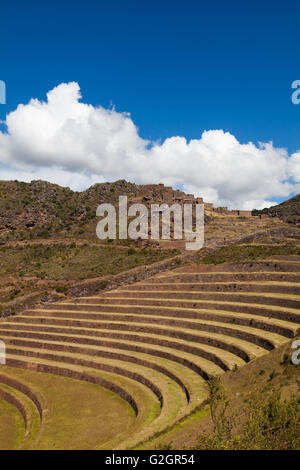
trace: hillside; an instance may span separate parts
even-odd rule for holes
[[[1,252],[0,267],[0,311],[4,315],[16,312],[27,306],[31,306],[43,299],[53,300],[68,293],[83,290],[77,283],[83,283],[90,293],[111,284],[111,276],[117,276],[135,269],[141,273],[146,265],[157,265],[159,269],[166,269],[165,263],[172,267],[178,256],[185,258],[190,255],[183,250],[185,241],[162,240],[156,241],[146,240],[140,246],[139,241],[127,240],[108,240],[100,241],[96,236],[96,209],[99,203],[106,202],[117,203],[119,195],[127,195],[129,202],[141,202],[149,206],[151,202],[160,202],[176,197],[179,201],[185,198],[192,200],[193,196],[162,185],[137,185],[121,180],[113,183],[99,183],[82,192],[73,192],[68,188],[42,181],[34,181],[27,183],[12,181],[0,181],[0,248]],[[294,254],[297,237],[290,226],[277,217],[240,217],[227,212],[215,210],[209,204],[205,211],[205,247],[213,250],[224,245],[249,244],[253,243],[276,245],[282,254]],[[228,247],[227,258],[232,258],[233,254]],[[201,249],[200,257],[206,253]],[[279,247],[287,245],[284,251]]]
[[[132,198],[137,192],[137,186],[125,181],[118,181],[114,183],[107,183],[97,184],[82,192],[74,192],[68,188],[44,181],[33,181],[29,183],[14,181],[0,181],[0,234],[3,240],[37,238],[35,237],[50,238],[63,230],[75,232],[88,225],[91,220],[95,218],[96,209],[99,204],[105,202],[117,202],[119,195],[127,195]]]
[[[159,185],[138,186],[122,180],[114,183],[97,184],[85,191],[78,192],[42,181],[28,183],[0,182],[0,339],[6,343],[7,363],[0,371],[0,448],[49,449],[166,447],[199,446],[213,447],[216,443],[204,437],[199,445],[199,433],[212,429],[207,412],[208,385],[213,377],[224,377],[225,386],[232,379],[230,390],[246,396],[251,389],[246,370],[251,370],[258,385],[268,381],[290,398],[297,392],[294,366],[289,366],[287,380],[275,377],[272,371],[258,364],[281,348],[287,348],[291,338],[296,337],[299,326],[300,247],[299,230],[278,217],[241,216],[224,208],[214,209],[210,203],[205,206],[205,247],[197,252],[186,252],[181,241],[160,240],[145,247],[132,240],[97,240],[95,208],[102,202],[117,203],[119,195],[128,195],[129,202],[160,203],[173,197],[191,201],[193,196]],[[277,445],[298,446],[285,437],[288,442]],[[74,430],[80,426],[80,440]],[[275,374],[282,366],[274,364]],[[228,437],[227,447],[234,445]],[[5,436],[1,435],[1,429],[7,429]],[[292,375],[291,385],[286,385]]]
[[[0,181],[0,243],[40,239],[77,239],[93,241],[98,241],[95,235],[96,219],[96,210],[99,204],[107,202],[117,204],[119,196],[126,195],[129,203],[142,203],[148,206],[152,203],[194,202],[196,201],[193,195],[187,195],[183,192],[160,184],[154,185],[139,185],[121,180],[111,183],[99,183],[82,192],[75,192],[66,187],[39,180],[28,183],[13,181]],[[270,208],[270,217],[265,218],[238,216],[239,212],[243,213],[248,211],[229,211],[225,208],[213,208],[212,204],[205,203],[206,241],[219,240],[218,242],[266,229],[285,227],[283,223],[294,221],[291,214],[295,214],[300,201],[296,198],[276,206],[279,210],[272,212]],[[120,243],[132,245],[129,239]]]
[[[300,226],[300,194],[299,194],[281,203],[278,205],[258,211],[256,210],[252,213],[256,215],[261,214],[266,214],[272,217],[278,217],[285,222],[299,226]]]
[[[218,411],[220,418],[225,407],[226,411],[220,436],[213,431],[214,425],[211,417],[209,404],[204,405],[201,410],[176,425],[165,434],[147,443],[143,448],[150,449],[195,449],[242,450],[299,449],[300,445],[299,420],[300,416],[300,382],[299,378],[300,366],[291,364],[292,340],[284,345],[257,359],[245,367],[224,374],[221,381],[223,396],[218,405]],[[246,417],[248,421],[248,428],[245,436],[241,432],[241,427],[236,424],[244,425]],[[226,426],[230,428],[233,424],[236,428],[228,434],[225,430]],[[264,431],[259,430],[258,421],[264,422]],[[274,421],[280,431],[277,437],[274,431]],[[250,413],[249,406],[255,407]],[[266,425],[271,425],[268,430]],[[289,430],[287,423],[291,425]]]

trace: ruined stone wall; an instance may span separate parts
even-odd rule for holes
[[[246,210],[238,210],[237,213],[238,211],[238,216],[249,217],[253,216],[252,215],[252,211]]]

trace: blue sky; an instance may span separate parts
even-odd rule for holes
[[[162,142],[170,136],[184,136],[187,140],[200,138],[204,130],[220,129],[233,135],[241,144],[273,141],[275,147],[285,147],[290,155],[300,149],[299,129],[300,107],[291,103],[291,82],[300,78],[300,30],[299,25],[300,3],[296,1],[277,2],[265,1],[226,1],[204,2],[191,0],[181,1],[158,0],[144,1],[120,0],[100,1],[54,1],[1,2],[1,45],[0,79],[7,83],[7,105],[0,105],[0,118],[4,120],[7,113],[34,97],[45,101],[47,92],[61,83],[76,82],[80,85],[83,102],[107,107],[114,105],[117,112],[129,112],[141,138]],[[276,200],[286,198],[279,195]]]

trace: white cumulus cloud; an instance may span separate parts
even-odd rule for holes
[[[191,192],[219,205],[227,205],[232,208],[254,209],[272,205],[277,198],[288,197],[295,188],[299,189],[300,175],[300,152],[289,157],[285,149],[275,148],[272,143],[263,143],[256,145],[252,143],[242,144],[231,134],[222,130],[214,130],[204,131],[199,139],[188,140],[178,136],[168,138],[162,143],[150,142],[140,137],[136,126],[128,113],[120,113],[113,109],[107,109],[82,103],[79,85],[74,82],[61,84],[47,93],[47,101],[43,102],[33,98],[27,105],[19,105],[16,110],[7,115],[5,123],[7,127],[7,132],[0,132],[0,179],[16,179],[27,181],[34,179],[43,179],[63,185],[67,185],[76,190],[84,189],[95,182],[110,181],[118,179],[125,179],[139,183],[156,183],[160,181],[176,187],[182,186],[185,191]]]

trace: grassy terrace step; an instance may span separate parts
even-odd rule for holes
[[[199,264],[195,266],[184,267],[172,272],[180,273],[183,272],[196,272],[200,273],[209,272],[265,272],[300,272],[300,261],[281,261],[270,259],[267,260],[257,260],[252,262],[238,263],[222,263],[214,265],[215,264]]]
[[[7,387],[3,387],[0,383],[0,432],[1,430],[0,439],[0,450],[15,450],[20,449],[25,438],[26,433],[28,429],[27,425],[28,417],[23,403],[17,399],[12,391]]]
[[[175,327],[170,328],[149,325],[118,323],[105,324],[98,328],[83,328],[82,326],[50,325],[23,323],[20,322],[16,323],[7,323],[2,326],[13,331],[21,331],[60,333],[68,333],[83,336],[104,337],[116,337],[116,334],[122,336],[134,333],[140,338],[151,335],[155,335],[159,337],[165,337],[178,339],[189,342],[191,341],[200,345],[211,346],[217,349],[221,352],[226,351],[235,355],[247,362],[256,357],[265,354],[265,349],[253,344],[239,338],[235,338],[222,334],[202,331],[200,332],[193,330]]]
[[[10,331],[5,333],[1,332],[1,336],[5,339],[6,344],[12,344],[18,346],[27,346],[31,347],[31,342],[35,347],[38,341],[41,348],[48,342],[54,342],[57,347],[56,350],[84,354],[101,357],[109,357],[144,365],[148,364],[152,369],[160,371],[178,383],[183,389],[187,393],[185,382],[179,378],[186,375],[178,375],[177,368],[173,372],[175,362],[175,367],[179,364],[195,372],[206,379],[210,373],[219,373],[223,370],[229,370],[227,365],[223,360],[217,365],[217,357],[205,358],[181,351],[181,355],[176,355],[174,350],[165,346],[161,345],[159,349],[152,347],[146,347],[136,343],[130,344],[125,342],[113,343],[106,341],[102,341],[102,344],[93,344],[96,348],[89,344],[85,343],[83,337],[81,342],[72,341],[72,336],[68,337],[60,335],[48,335],[47,339],[44,334],[43,342],[38,340],[41,338],[26,338],[26,332],[19,333]],[[172,367],[165,369],[165,359],[171,363]],[[135,353],[134,356],[125,355],[123,351],[130,351]],[[180,374],[182,373],[187,374],[187,371],[180,370]],[[212,367],[211,361],[218,366]],[[55,348],[52,344],[50,349]]]
[[[148,352],[140,351],[136,351],[134,356],[124,354],[124,350],[116,348],[112,351],[111,348],[103,346],[99,347],[81,346],[75,345],[71,342],[60,341],[57,337],[55,342],[48,339],[44,341],[40,341],[36,339],[32,340],[14,338],[0,334],[5,340],[7,345],[20,347],[63,352],[70,354],[90,356],[99,358],[113,359],[122,362],[134,363],[152,369],[165,375],[175,382],[181,387],[185,394],[188,402],[193,401],[198,393],[198,386],[203,383],[199,379],[199,375],[207,379],[208,374],[219,374],[223,372],[219,367],[204,359],[198,359],[194,357],[194,361],[191,360],[191,355],[183,354],[181,358],[175,357],[168,352],[167,348],[162,348],[162,351],[156,351],[148,347]],[[156,352],[161,354],[154,354]]]
[[[1,399],[12,405],[18,410],[21,415],[23,419],[25,431],[25,433],[28,429],[28,416],[27,411],[25,407],[21,401],[15,396],[15,392],[12,388],[7,386],[0,383],[0,395]]]
[[[5,340],[8,366],[32,373],[43,372],[81,381],[82,387],[95,386],[104,387],[130,411],[130,432],[110,435],[108,442],[99,442],[99,448],[132,448],[186,416],[207,398],[205,380],[211,375],[218,375],[261,356],[295,336],[300,323],[300,257],[273,257],[268,260],[210,265],[202,264],[186,266],[158,274],[152,278],[91,297],[85,297],[48,304],[36,309],[29,309],[22,314],[3,319],[0,323],[0,339]],[[44,421],[43,406],[30,386],[18,391],[18,381],[2,384],[0,375],[0,389],[10,388],[21,404],[26,403],[25,421],[27,428],[32,416],[37,416],[42,430]]]
[[[183,320],[192,320],[213,321],[231,324],[248,326],[273,333],[290,338],[295,336],[299,325],[295,322],[299,319],[295,314],[285,311],[270,310],[263,306],[252,308],[240,304],[236,305],[231,303],[198,302],[180,302],[164,300],[151,300],[146,299],[135,301],[135,299],[124,299],[124,305],[114,304],[113,301],[108,304],[99,305],[79,304],[56,304],[43,309],[31,310],[25,311],[22,315],[32,317],[36,316],[62,318],[68,318],[82,320],[102,320],[109,319],[115,321],[122,320],[144,322],[146,317],[153,316],[159,317],[159,321],[164,321],[165,318],[172,318],[172,321],[184,326]]]
[[[8,386],[18,391],[23,394],[34,404],[39,415],[39,419],[41,423],[43,419],[43,406],[42,399],[27,385],[5,374],[2,374],[0,369],[0,384],[3,384]]]
[[[112,359],[110,354],[108,358],[101,356],[101,360],[95,360],[95,356],[92,357],[87,354],[63,350],[63,354],[58,354],[62,349],[56,344],[46,343],[42,343],[31,341],[30,346],[24,346],[25,342],[21,345],[17,346],[12,346],[9,341],[7,350],[9,354],[17,355],[55,361],[72,365],[88,367],[92,369],[108,371],[125,376],[142,383],[152,390],[159,400],[162,408],[165,407],[174,412],[174,408],[184,408],[187,404],[189,396],[187,398],[186,389],[182,390],[182,386],[174,380],[174,375],[170,372],[164,376],[166,372],[154,368],[146,371],[147,365],[142,366],[139,364],[134,367],[129,362],[124,365],[124,358],[116,359]],[[176,406],[171,398],[174,393],[177,397],[177,401]]]
[[[0,450],[15,450],[19,449],[21,445],[25,435],[25,426],[23,417],[19,410],[12,404],[8,402],[2,397],[0,392]]]
[[[263,293],[255,293],[251,294],[243,292],[218,292],[214,291],[200,292],[191,292],[187,290],[181,290],[180,292],[171,290],[163,292],[153,292],[149,289],[133,291],[120,290],[109,292],[100,297],[81,297],[80,300],[86,303],[98,304],[98,301],[101,301],[105,299],[113,299],[115,303],[117,299],[120,298],[120,302],[126,299],[138,299],[149,298],[153,299],[184,300],[188,301],[197,300],[207,300],[218,301],[222,300],[226,301],[242,303],[252,303],[259,304],[281,306],[300,310],[300,295],[291,295],[279,293],[271,293],[267,292]],[[299,321],[300,319],[300,311],[299,313]]]
[[[0,328],[0,335],[18,338],[31,338],[35,339],[71,342],[77,344],[85,344],[103,346],[122,349],[130,351],[139,351],[144,352],[149,349],[140,345],[142,344],[159,346],[152,351],[153,356],[159,354],[166,348],[172,352],[185,352],[191,354],[194,360],[194,356],[202,357],[214,363],[224,370],[232,369],[236,365],[244,365],[245,361],[237,355],[223,349],[221,350],[215,347],[206,344],[204,348],[200,348],[198,343],[178,339],[172,341],[167,337],[162,337],[158,335],[149,335],[144,333],[134,334],[127,333],[127,334],[104,330],[98,330],[99,336],[92,337],[93,330],[88,335],[80,335],[75,331],[76,334],[70,334],[67,329],[47,328],[52,332],[30,331],[30,327],[26,326],[21,330],[13,330],[8,328],[13,325],[6,325],[6,328]]]
[[[130,405],[123,400],[117,395],[97,385],[56,375],[38,372],[7,366],[2,366],[6,376],[26,384],[43,398],[44,407],[44,419],[37,436],[30,448],[35,450],[48,449],[92,449],[112,439],[124,439],[128,433],[134,431],[136,423],[140,417],[135,418],[135,414]],[[5,447],[7,439],[2,443],[0,434],[0,449],[5,448],[13,449],[13,445]],[[103,426],[103,422],[110,424]],[[0,428],[2,419],[1,415]]]
[[[201,272],[197,271],[181,272],[176,271],[163,276],[163,275],[147,279],[147,283],[156,284],[160,283],[195,282],[242,282],[265,281],[297,283],[300,283],[300,274],[292,272],[259,272],[255,271],[251,272],[243,272],[239,271],[233,272],[224,271],[220,270],[221,271],[209,272]],[[139,283],[134,285],[140,285]]]
[[[163,360],[155,357],[156,363],[152,363],[147,362],[144,354],[137,354],[133,359],[134,366],[132,366],[130,357],[123,354],[113,354],[110,350],[105,356],[105,351],[99,349],[98,353],[102,360],[95,360],[95,356],[91,357],[92,349],[87,353],[87,347],[83,354],[79,348],[56,344],[36,342],[32,341],[29,346],[25,346],[25,341],[19,346],[11,347],[9,339],[7,348],[7,352],[11,354],[51,360],[64,363],[88,367],[94,369],[105,370],[131,378],[144,384],[154,392],[161,402],[161,406],[168,408],[168,413],[176,415],[187,406],[187,403],[191,392],[191,404],[199,394],[199,385],[201,382],[198,375],[179,364],[174,364],[167,360]],[[186,388],[175,375],[174,371],[180,376],[184,376],[191,390],[190,394]],[[220,369],[207,362],[213,374]],[[167,364],[168,368],[163,367],[162,364]],[[64,354],[57,354],[61,350]],[[176,401],[173,400],[173,396],[176,396]],[[51,352],[56,351],[56,355]]]
[[[179,298],[189,300],[189,295],[195,296],[198,295],[200,299],[206,299],[206,295],[208,297],[215,296],[216,299],[221,298],[225,300],[230,298],[234,299],[238,299],[239,302],[247,298],[247,302],[262,303],[267,302],[271,299],[282,303],[283,300],[289,300],[295,303],[289,307],[298,309],[300,305],[300,291],[292,294],[287,294],[287,292],[259,292],[255,291],[251,292],[241,292],[237,291],[229,292],[221,292],[218,290],[192,291],[186,289],[174,290],[170,289],[164,289],[166,293],[170,292],[175,295]],[[145,292],[155,296],[155,297],[164,296],[164,291],[153,292],[150,284],[141,289],[125,289],[121,288],[105,292],[101,295],[87,296],[83,296],[77,299],[70,299],[62,301],[58,301],[58,303],[81,303],[82,299],[88,300],[88,303],[97,304],[99,300],[104,299],[122,297],[126,296],[128,298],[132,297],[142,299]],[[178,297],[181,293],[184,297]],[[45,303],[44,305],[49,305]]]
[[[97,320],[87,321],[84,317],[91,314],[88,312],[80,312],[80,313],[69,311],[62,312],[58,311],[48,311],[44,310],[40,312],[35,311],[31,312],[25,312],[22,316],[22,321],[32,323],[61,324],[73,326],[82,324],[82,326],[95,328],[107,324],[121,322],[140,324],[157,324],[169,326],[173,326],[208,332],[222,333],[226,335],[244,339],[248,342],[256,344],[267,350],[271,350],[280,344],[284,339],[281,335],[271,332],[253,327],[242,326],[235,324],[225,325],[218,317],[218,321],[194,318],[191,320],[171,317],[166,315],[159,315],[155,309],[151,307],[153,314],[148,314],[144,317],[140,313],[122,314],[116,314],[109,312],[102,312],[97,314]],[[20,317],[14,318],[18,322]],[[80,318],[79,323],[76,315]],[[60,314],[61,318],[57,318]]]
[[[148,292],[142,292],[143,296],[139,292],[134,296],[128,296],[124,293],[120,295],[113,293],[109,295],[95,298],[83,298],[79,301],[73,302],[58,302],[55,304],[47,304],[46,309],[62,310],[103,312],[111,311],[131,313],[131,310],[140,307],[139,313],[147,313],[147,307],[158,307],[158,312],[165,308],[170,309],[175,308],[179,313],[182,312],[183,316],[186,309],[216,310],[220,309],[238,313],[265,316],[288,322],[300,324],[300,312],[297,306],[293,302],[285,304],[283,298],[278,301],[283,305],[272,305],[268,303],[269,297],[257,297],[257,302],[249,302],[248,295],[240,296],[237,294],[220,294],[220,299],[218,294],[212,293],[212,295],[206,294],[197,299],[190,299],[188,292],[185,298],[183,294],[178,294],[178,298],[165,294],[159,294]],[[287,323],[287,327],[295,328],[294,326]]]
[[[142,299],[146,296],[148,298],[159,299],[170,298],[170,300],[175,299],[191,301],[192,300],[219,300],[219,299],[232,302],[241,302],[281,306],[291,308],[300,309],[300,292],[292,294],[277,292],[241,292],[237,291],[231,292],[220,292],[215,290],[202,292],[200,291],[180,290],[169,290],[154,292],[148,287],[148,288],[136,290],[132,289],[130,290],[120,289],[108,292],[100,296],[90,297],[81,297],[79,301],[72,301],[72,303],[80,303],[83,301],[87,303],[97,304],[99,300],[113,298],[111,299],[124,298]]]
[[[9,389],[9,393],[16,398],[17,406],[23,417],[25,425],[25,430],[26,432],[22,444],[22,448],[29,448],[35,440],[43,421],[43,400],[26,384],[4,374],[0,373],[0,386],[1,388],[5,387]],[[0,371],[2,373],[3,368]]]
[[[153,375],[157,378],[157,374],[145,374],[145,369],[140,366],[138,367],[120,367],[120,362],[116,363],[112,360],[108,361],[105,358],[100,361],[91,360],[91,358],[85,355],[70,355],[66,353],[63,355],[58,355],[50,353],[44,353],[37,351],[33,348],[17,348],[7,347],[7,353],[26,357],[42,358],[40,359],[50,360],[86,367],[92,369],[110,372],[119,375],[130,378],[144,385],[150,389],[159,400],[161,407],[163,406],[164,402],[163,394],[157,384],[152,381]],[[162,383],[164,384],[164,379],[162,379]],[[151,376],[151,380],[147,377]]]
[[[6,368],[10,370],[18,370],[15,368],[20,368],[22,373],[40,373],[53,374],[70,379],[74,379],[79,381],[96,385],[113,392],[113,394],[119,395],[126,402],[131,409],[135,403],[138,412],[130,431],[139,433],[143,428],[148,426],[154,421],[160,417],[161,409],[157,397],[146,387],[130,379],[119,377],[116,382],[116,375],[105,372],[100,372],[72,365],[66,368],[64,363],[41,360],[37,358],[29,360],[25,357],[20,358],[20,355],[14,355],[9,353],[7,356],[7,364]],[[118,443],[126,438],[128,434],[124,435],[122,432],[112,441]],[[134,395],[135,402],[133,400],[130,394]],[[135,415],[135,409],[131,410]],[[132,400],[130,404],[128,398]],[[52,384],[53,379],[49,382]]]
[[[0,397],[9,403],[10,403],[19,411],[22,416],[24,423],[25,429],[25,433],[22,440],[19,445],[19,448],[26,449],[33,443],[39,430],[41,424],[39,411],[37,408],[35,403],[26,395],[14,387],[15,384],[11,381],[7,380],[3,376],[3,381],[0,382]],[[11,383],[8,386],[6,382]]]
[[[107,311],[119,314],[124,313],[147,315],[151,315],[154,309],[156,315],[163,317],[168,317],[186,319],[196,319],[221,322],[238,325],[242,325],[267,331],[289,338],[294,337],[297,333],[300,322],[297,322],[298,318],[290,315],[285,312],[282,314],[277,312],[273,315],[273,311],[262,310],[260,315],[256,312],[241,312],[236,308],[229,309],[226,304],[224,310],[220,310],[219,304],[217,307],[208,305],[203,307],[201,303],[190,301],[188,303],[182,302],[179,307],[177,302],[171,299],[162,299],[159,301],[148,302],[149,299],[145,298],[136,302],[132,299],[124,299],[124,305],[120,308],[113,308],[114,302],[109,302],[110,309]],[[95,320],[98,313],[93,313]],[[103,314],[104,309],[97,310]],[[79,310],[80,314],[83,312]],[[73,311],[77,312],[77,309]]]
[[[107,376],[107,373],[101,371],[101,376],[98,370],[90,367],[78,364],[79,360],[78,358],[75,364],[70,361],[74,358],[72,355],[66,356],[57,356],[53,354],[40,353],[37,351],[28,348],[19,350],[15,348],[8,351],[7,358],[7,364],[15,367],[19,367],[71,377],[103,385],[104,380],[103,377]],[[154,433],[162,431],[168,425],[183,416],[191,410],[190,406],[182,406],[186,399],[184,395],[178,394],[178,386],[172,382],[169,384],[161,375],[160,380],[160,384],[168,389],[165,406],[162,407],[160,414],[152,419],[151,426],[149,420],[147,425],[137,432],[132,439],[125,440],[121,445],[125,447],[131,443],[131,445],[147,438]],[[203,387],[203,393],[198,396],[198,405],[206,397],[206,393]],[[115,381],[115,374],[109,374],[109,377]],[[65,358],[71,363],[67,368]]]
[[[176,375],[183,378],[187,395],[189,406],[184,402],[182,406],[183,411],[185,408],[190,409],[199,404],[199,397],[203,397],[205,390],[203,380],[199,379],[199,371],[193,372],[180,364],[181,365],[171,363],[167,360],[153,358],[156,363],[156,370],[163,372],[162,369],[169,371],[166,375],[172,379]],[[80,348],[67,344],[32,341],[28,342],[23,340],[13,340],[9,339],[7,342],[9,348],[15,346],[25,348],[25,352],[29,348],[31,348],[48,351],[63,351],[78,356],[78,354],[93,355],[93,358],[98,352],[94,349]],[[210,373],[217,374],[223,372],[217,367],[213,366],[202,360],[201,367],[205,367]],[[173,400],[171,400],[170,391],[171,387],[170,385],[167,399],[164,400],[168,409],[174,408]],[[149,355],[143,354],[135,354],[136,357],[145,362],[149,357]],[[172,387],[174,396],[177,396],[175,403],[180,404],[180,398],[174,387]],[[121,351],[118,357],[118,353],[115,354],[119,361],[125,361],[124,356]],[[100,358],[104,352],[99,350],[99,354]],[[113,357],[108,353],[107,358]],[[106,353],[110,349],[106,349]],[[60,360],[58,356],[56,360]]]
[[[44,326],[69,327],[78,327],[78,329],[114,329],[118,331],[139,331],[153,333],[172,335],[187,340],[190,336],[197,341],[203,342],[203,337],[209,336],[211,345],[224,348],[231,351],[228,346],[228,340],[237,347],[236,351],[239,356],[246,359],[255,356],[262,351],[273,350],[275,346],[286,340],[281,336],[260,330],[258,335],[252,328],[241,327],[237,325],[231,325],[231,327],[225,327],[224,324],[210,321],[202,322],[198,320],[191,321],[187,320],[184,321],[170,318],[163,318],[153,315],[144,318],[139,315],[121,315],[122,322],[113,321],[111,314],[107,314],[106,320],[91,321],[77,320],[71,320],[67,318],[59,318],[55,317],[55,312],[49,310],[48,314],[53,316],[44,316],[40,313],[41,317],[24,315],[10,318],[8,323],[15,325],[22,324],[29,324],[38,326],[40,328]],[[180,336],[185,330],[189,336]],[[222,343],[218,342],[214,342],[215,339],[220,339]]]
[[[278,262],[285,265],[286,263],[299,264],[300,266],[300,256],[294,255],[287,256],[273,255],[273,256],[262,261],[261,260],[257,260],[258,263],[264,262],[266,263],[271,262],[278,263]]]
[[[271,293],[279,293],[291,295],[300,295],[300,283],[294,283],[269,281],[239,282],[182,282],[154,283],[144,281],[144,282],[126,286],[113,291],[114,292],[126,292],[126,296],[132,292],[145,291],[156,292],[162,292],[167,291],[175,293],[178,292],[188,292],[192,295],[202,292],[236,292]],[[108,291],[106,295],[111,294]]]

